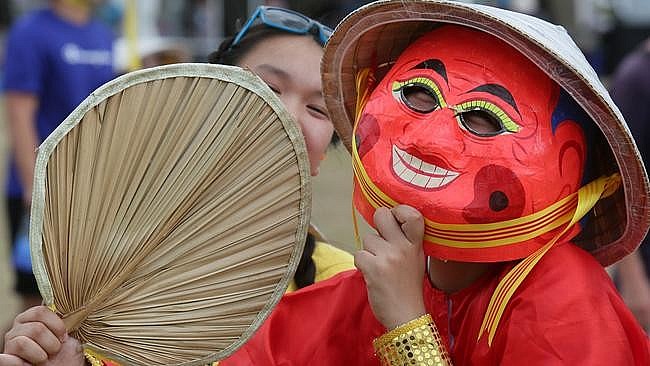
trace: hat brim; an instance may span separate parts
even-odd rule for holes
[[[604,266],[614,263],[636,248],[646,235],[650,221],[648,202],[648,180],[644,166],[631,134],[621,114],[596,74],[564,28],[531,16],[486,6],[446,1],[379,1],[365,6],[348,15],[336,28],[326,47],[322,65],[322,72],[325,101],[335,127],[346,148],[351,149],[352,134],[357,96],[355,82],[356,72],[370,66],[378,71],[378,80],[382,76],[407,46],[419,37],[440,24],[455,24],[470,27],[490,34],[506,42],[527,57],[562,87],[589,115],[602,134],[602,145],[607,148],[602,159],[589,169],[596,174],[607,174],[617,171],[621,174],[623,190],[599,203],[590,214],[589,222],[583,230],[579,244],[589,250]]]

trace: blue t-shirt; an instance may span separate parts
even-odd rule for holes
[[[40,143],[96,88],[113,78],[112,55],[113,34],[109,28],[100,22],[93,20],[81,25],[71,23],[61,18],[50,9],[43,9],[29,13],[17,21],[8,33],[4,77],[4,90],[30,93],[37,96],[39,103],[36,119],[38,137]],[[22,190],[16,165],[12,162],[8,178],[7,190],[10,197],[21,198]]]

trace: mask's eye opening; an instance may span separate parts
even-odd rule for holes
[[[415,111],[421,113],[429,113],[440,107],[440,103],[437,97],[432,90],[425,86],[413,84],[402,86],[400,95],[402,100],[406,106]]]
[[[502,133],[506,131],[499,119],[491,113],[483,110],[470,110],[459,113],[458,116],[460,123],[470,132],[479,136],[494,136]]]

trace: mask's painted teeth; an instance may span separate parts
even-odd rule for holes
[[[448,170],[426,162],[404,151],[393,145],[392,150],[393,170],[398,177],[405,182],[409,183],[422,188],[440,188],[450,183],[460,175],[460,173]]]

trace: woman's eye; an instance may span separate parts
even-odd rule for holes
[[[408,107],[419,113],[427,113],[432,111],[441,106],[439,100],[430,89],[424,86],[413,84],[411,85],[406,85],[401,88],[401,99]]]
[[[279,89],[273,85],[267,83],[267,84],[272,91],[276,94],[279,95],[281,94]]]
[[[324,107],[312,106],[307,106],[307,108],[320,118],[325,119],[329,119],[329,116]]]
[[[500,133],[505,130],[499,120],[490,113],[482,110],[473,110],[460,113],[460,118],[462,123],[469,131],[482,136],[492,136]]]

